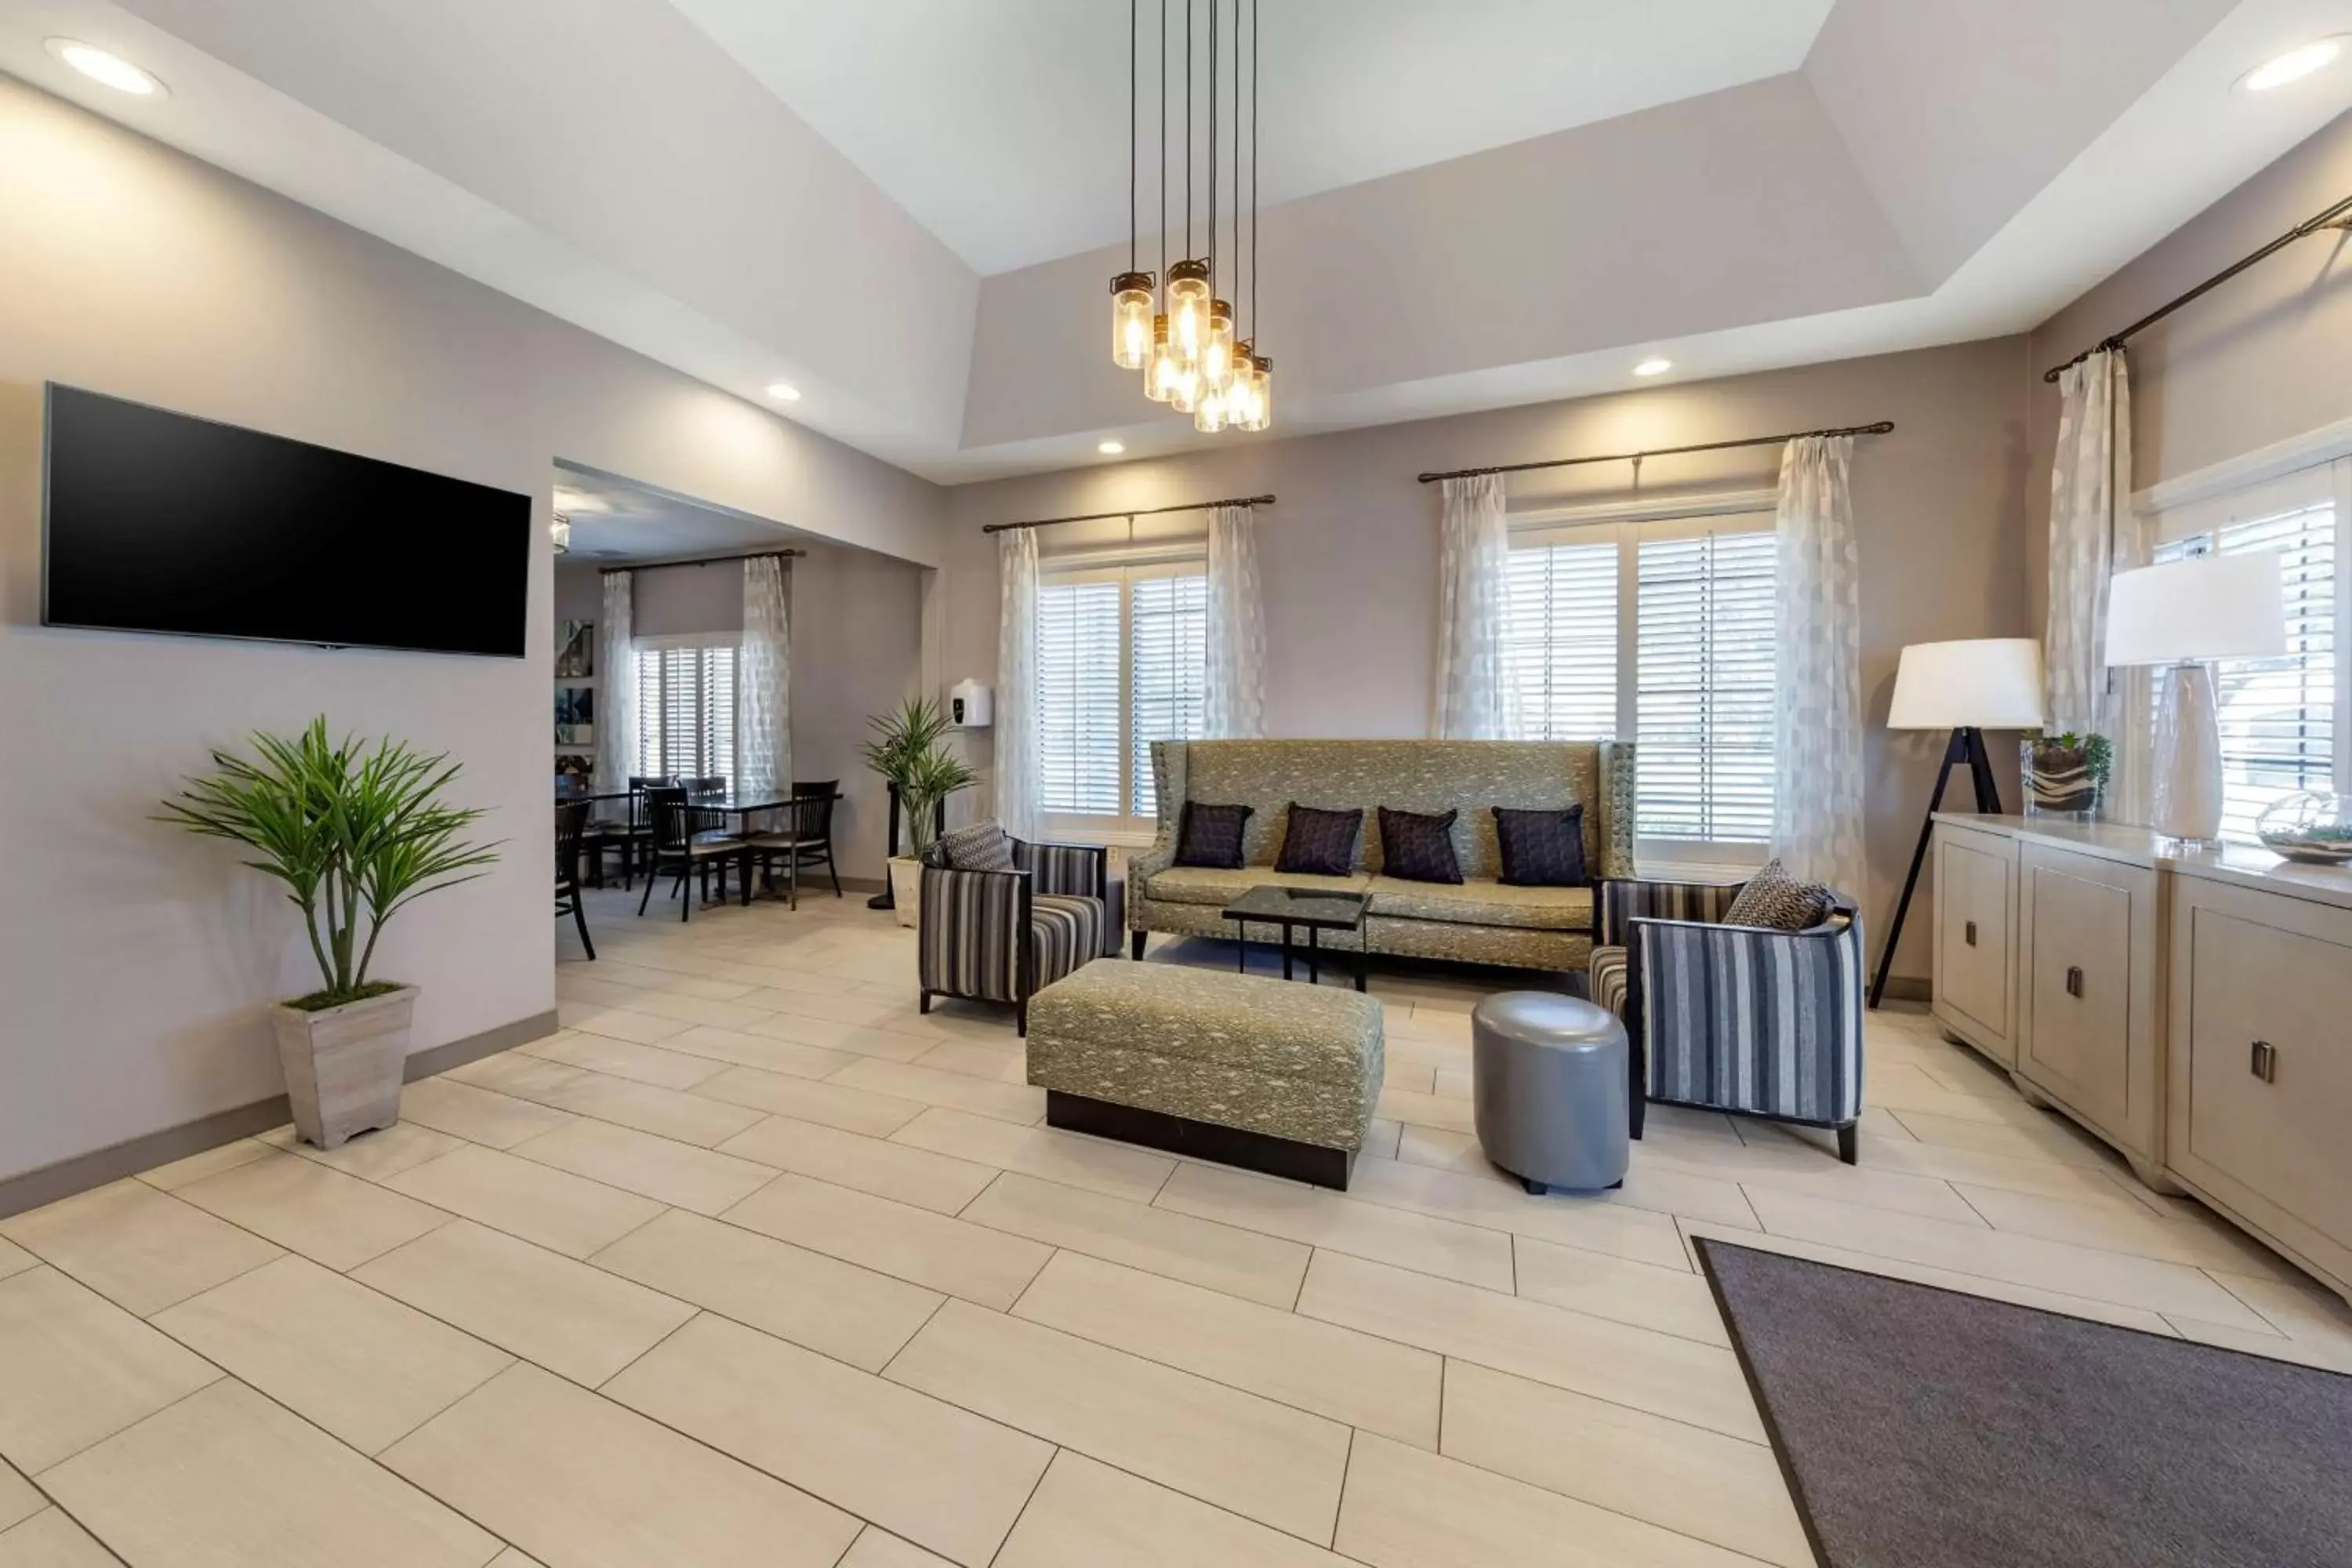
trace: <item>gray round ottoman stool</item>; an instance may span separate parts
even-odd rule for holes
[[[1472,1013],[1474,1098],[1477,1137],[1490,1162],[1521,1179],[1529,1193],[1541,1194],[1551,1188],[1591,1192],[1621,1185],[1628,1166],[1628,1045],[1622,1024],[1606,1009],[1575,996],[1542,992],[1511,992],[1487,996]]]

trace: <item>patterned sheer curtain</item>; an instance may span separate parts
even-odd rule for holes
[[[1208,738],[1245,739],[1262,736],[1265,636],[1254,509],[1244,505],[1214,508],[1209,521],[1207,574],[1207,648],[1204,726]]]
[[[627,778],[639,773],[637,683],[633,627],[633,573],[616,570],[602,576],[603,595],[596,671],[601,710],[596,716],[595,786],[602,791],[625,789]]]
[[[1863,706],[1860,665],[1859,558],[1848,480],[1853,438],[1809,437],[1790,441],[1783,453],[1777,512],[1777,592],[1774,854],[1799,879],[1822,883],[1855,900],[1868,898],[1864,832]]]
[[[789,562],[779,555],[748,556],[743,563],[743,630],[737,658],[735,737],[735,788],[745,795],[789,790],[791,776]]]
[[[999,533],[1001,610],[994,733],[995,816],[1005,831],[1019,838],[1037,837],[1039,769],[1038,663],[1039,570],[1038,547],[1034,529],[1010,529]]]
[[[2147,563],[2149,546],[2130,508],[2130,397],[2126,363],[2122,350],[2100,350],[2061,374],[2063,405],[2052,480],[2045,663],[2051,731],[2096,732],[2109,737],[2116,755],[2105,814],[2114,820],[2146,823],[2150,814],[2148,737],[2153,730],[2150,671],[2108,671],[2104,665],[2107,594],[2113,574]]]
[[[1441,739],[1505,739],[1513,732],[1505,678],[1502,632],[1508,564],[1508,543],[1504,477],[1489,474],[1442,480],[1440,615],[1434,734]]]

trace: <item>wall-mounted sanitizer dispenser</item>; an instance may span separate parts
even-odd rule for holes
[[[968,679],[956,683],[951,689],[950,698],[950,720],[958,728],[986,728],[992,723],[992,695],[991,688]]]

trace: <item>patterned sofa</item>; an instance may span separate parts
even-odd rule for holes
[[[1363,938],[1374,952],[1549,970],[1582,970],[1592,944],[1593,889],[1502,885],[1492,805],[1556,809],[1583,804],[1586,863],[1593,880],[1633,875],[1634,749],[1630,743],[1399,741],[1195,741],[1157,742],[1152,746],[1159,829],[1153,847],[1130,860],[1126,881],[1127,924],[1139,957],[1147,932],[1233,936],[1222,909],[1252,887],[1265,884],[1367,891],[1371,897]],[[1384,877],[1375,813],[1381,806],[1424,813],[1459,810],[1453,837],[1465,880],[1458,887]],[[1367,816],[1353,872],[1343,879],[1274,872],[1292,800],[1323,808],[1360,807]],[[1187,801],[1252,805],[1239,870],[1176,867],[1173,862],[1182,805]],[[1323,945],[1352,951],[1360,944],[1350,933],[1324,933]]]

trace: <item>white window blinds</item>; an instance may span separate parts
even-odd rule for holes
[[[1120,801],[1121,718],[1120,706],[1122,584],[1116,577],[1089,576],[1072,580],[1047,579],[1040,585],[1037,653],[1039,704],[1040,805],[1050,814],[1116,816]]]
[[[1644,540],[1640,543],[1636,668],[1637,810],[1643,837],[1760,844],[1770,839],[1774,796],[1775,607],[1776,542],[1772,532],[1710,532],[1691,538]]]
[[[2311,500],[2288,510],[2227,521],[2208,531],[2174,539],[2156,551],[2158,563],[2209,552],[2231,554],[2273,550],[2281,555],[2286,616],[2286,654],[2272,658],[2219,660],[2215,664],[2224,780],[2223,837],[2251,843],[2257,817],[2265,807],[2290,794],[2335,788],[2341,742],[2337,638],[2339,606],[2337,574],[2339,528],[2336,502],[2331,498]]]
[[[1204,730],[1207,602],[1204,569],[1197,560],[1173,563],[1049,571],[1040,587],[1038,660],[1040,697],[1041,805],[1052,816],[1148,820],[1157,812],[1150,748],[1156,740],[1198,737]]]
[[[1507,580],[1504,632],[1505,661],[1520,732],[1531,738],[1574,741],[1628,735],[1636,739],[1638,837],[1664,855],[1676,844],[1761,845],[1769,841],[1773,812],[1773,729],[1776,546],[1769,515],[1744,511],[1715,517],[1591,522],[1521,533],[1515,541]]]
[[[1156,817],[1156,793],[1150,747],[1154,741],[1194,738],[1203,733],[1205,707],[1207,586],[1204,574],[1148,575],[1130,581],[1130,676],[1131,710],[1129,756],[1131,814],[1138,818]]]
[[[735,648],[732,645],[686,645],[646,643],[637,648],[638,771],[644,776],[732,778],[734,769]]]

